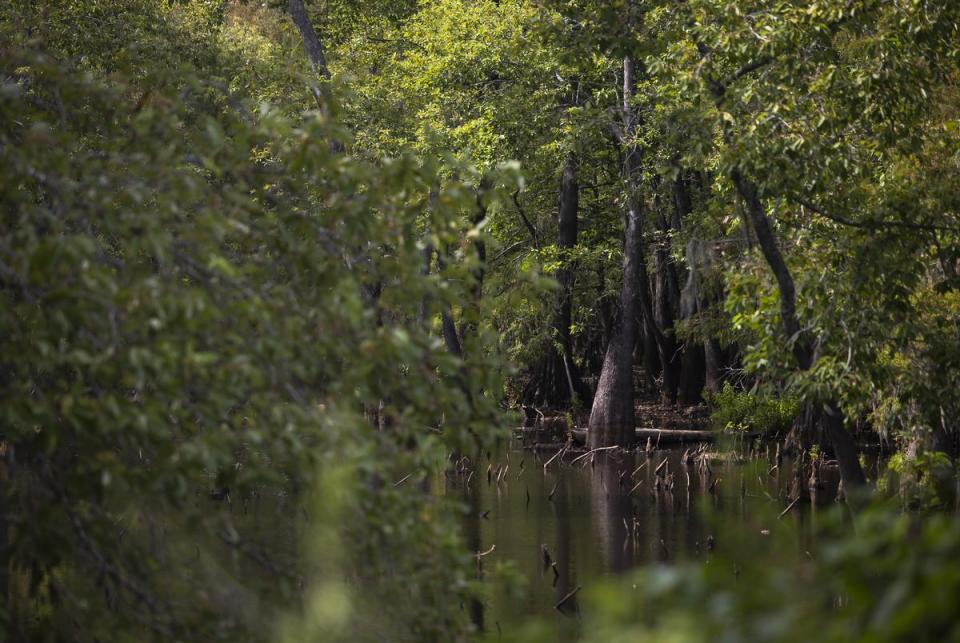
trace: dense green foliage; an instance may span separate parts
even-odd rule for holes
[[[511,422],[507,407],[564,405],[581,415],[624,320],[623,301],[639,300],[638,336],[626,352],[648,394],[669,404],[709,402],[717,428],[787,434],[804,449],[826,449],[851,474],[842,436],[870,433],[895,453],[878,487],[915,511],[955,507],[960,426],[960,4],[950,0],[687,0],[562,0],[278,1],[208,0],[13,0],[0,7],[0,568],[0,625],[12,640],[462,640],[473,633],[466,604],[484,591],[459,534],[460,505],[446,494],[451,461],[485,452]],[[595,593],[586,639],[750,640],[956,638],[958,525],[946,517],[923,519],[883,507],[839,524],[812,561],[772,550],[619,579]],[[310,33],[290,19],[301,5],[326,58],[309,61]],[[624,210],[638,216],[638,243],[625,248]],[[639,291],[623,290],[635,269]]]
[[[466,298],[473,273],[470,258],[456,253],[441,276],[421,272],[423,231],[438,245],[454,243],[468,233],[476,191],[450,179],[437,194],[438,166],[406,156],[374,165],[332,154],[325,141],[340,134],[312,114],[292,115],[228,89],[235,49],[192,23],[202,4],[182,8],[132,2],[115,16],[118,44],[52,22],[42,41],[5,25],[2,104],[2,312],[0,317],[4,475],[4,628],[16,638],[75,637],[75,623],[86,622],[83,639],[141,640],[151,632],[166,639],[264,638],[313,575],[298,553],[312,509],[300,509],[313,493],[345,498],[326,522],[342,525],[336,566],[316,556],[325,591],[355,607],[331,620],[356,637],[367,627],[405,630],[412,639],[462,632],[464,618],[452,597],[465,592],[468,566],[455,538],[454,513],[424,486],[451,449],[476,449],[497,425],[500,360],[478,352],[468,365],[449,355],[421,316]],[[164,45],[142,78],[122,65],[154,37]],[[411,475],[404,488],[387,484]],[[64,61],[90,50],[78,63]]]
[[[776,397],[759,393],[748,393],[735,390],[728,381],[718,393],[706,393],[706,400],[712,408],[710,419],[716,429],[724,431],[754,431],[765,434],[785,434],[790,428],[799,411],[799,405],[796,400],[785,397]]]
[[[790,530],[771,515],[766,522],[751,523],[758,534],[762,525],[770,528],[771,535],[746,537],[732,532],[717,536],[730,546],[723,556],[712,556],[707,562],[672,568],[653,568],[636,574],[622,583],[598,588],[591,598],[591,618],[584,625],[587,641],[811,641],[852,641],[955,640],[960,633],[954,606],[960,591],[960,573],[953,561],[960,551],[960,526],[954,517],[937,516],[923,520],[877,508],[856,516],[857,539],[849,538],[850,523],[826,517],[828,524],[814,551],[797,552],[786,533]]]

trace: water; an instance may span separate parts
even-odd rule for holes
[[[479,564],[486,575],[499,564],[510,563],[526,581],[526,590],[518,597],[506,582],[495,582],[491,599],[471,607],[472,618],[489,631],[505,631],[534,615],[552,619],[568,631],[576,628],[578,610],[576,596],[557,607],[576,588],[641,565],[707,557],[714,545],[714,518],[737,521],[761,539],[762,529],[751,520],[760,514],[766,522],[783,510],[794,469],[789,459],[776,468],[767,453],[741,459],[722,455],[707,460],[710,468],[680,463],[687,446],[662,449],[650,456],[640,452],[606,457],[602,452],[574,463],[575,454],[554,461],[545,471],[543,465],[554,453],[535,454],[513,442],[498,454],[473,464],[473,473],[460,489],[471,509],[464,523],[469,548],[483,554]],[[816,516],[810,505],[798,505],[779,521],[792,526],[798,552],[809,546],[810,523]],[[821,469],[822,488],[814,500],[830,503],[836,495],[838,476],[835,466]],[[554,565],[545,566],[542,550],[544,544]],[[664,461],[659,489],[655,471]],[[662,484],[672,478],[672,491]]]

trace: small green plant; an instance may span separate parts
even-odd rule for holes
[[[883,493],[897,494],[904,506],[913,508],[940,509],[949,507],[956,502],[956,483],[957,469],[945,453],[937,451],[925,451],[911,457],[903,453],[895,453],[888,462],[886,474],[878,480],[877,489]]]
[[[706,394],[707,403],[712,407],[710,418],[715,429],[726,431],[757,431],[764,434],[776,434],[786,432],[789,428],[799,409],[799,400],[792,397],[776,397],[769,395],[737,391],[728,381],[719,392]]]

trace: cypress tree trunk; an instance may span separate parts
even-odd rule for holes
[[[591,411],[589,422],[588,440],[590,448],[618,445],[627,448],[632,447],[634,439],[634,424],[633,348],[637,334],[637,292],[640,286],[637,267],[640,250],[640,234],[641,214],[631,206],[625,216],[624,279],[621,295],[621,313],[607,348]]]
[[[614,328],[608,345],[589,420],[588,443],[591,448],[617,445],[628,448],[634,444],[634,419],[633,351],[638,331],[638,302],[644,299],[649,308],[649,292],[641,292],[641,270],[645,274],[642,251],[643,203],[640,172],[640,151],[632,141],[635,130],[632,101],[634,85],[632,59],[625,57],[623,64],[623,101],[624,137],[628,144],[624,171],[628,180],[628,194],[625,220],[623,274],[620,317]],[[654,321],[649,314],[648,322]]]

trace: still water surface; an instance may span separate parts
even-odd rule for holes
[[[787,504],[785,498],[794,472],[790,460],[773,469],[773,460],[763,453],[745,458],[716,458],[708,460],[710,470],[680,463],[686,445],[662,449],[650,456],[640,451],[608,457],[600,453],[573,463],[576,453],[554,461],[545,471],[543,465],[554,453],[536,454],[513,442],[489,459],[476,464],[472,477],[459,489],[470,508],[464,524],[468,544],[474,552],[489,552],[481,560],[484,571],[492,569],[499,563],[510,562],[526,581],[526,590],[519,596],[507,590],[507,583],[495,583],[492,598],[471,608],[472,619],[489,632],[506,631],[533,615],[555,620],[565,630],[575,629],[578,618],[576,597],[555,608],[572,590],[640,565],[708,557],[713,546],[715,520],[736,520],[745,526],[756,513],[776,516]],[[795,546],[802,552],[809,537],[810,507],[799,505],[781,520],[794,526]],[[823,488],[816,499],[829,503],[834,498],[837,484],[836,469],[825,468],[823,474]],[[542,550],[544,545],[555,567],[545,566]],[[659,488],[655,471],[664,461]],[[666,487],[672,476],[673,491]]]

